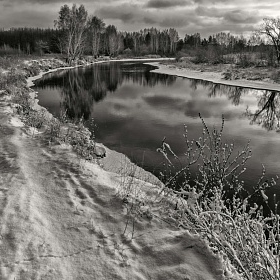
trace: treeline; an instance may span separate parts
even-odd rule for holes
[[[221,47],[229,52],[252,51],[256,51],[265,46],[265,42],[255,36],[249,38],[234,36],[229,33],[219,33],[211,35],[207,38],[202,38],[199,33],[185,35],[184,39],[180,39],[176,30],[172,28],[161,31],[155,28],[149,28],[135,32],[118,32],[114,25],[105,26],[101,20],[95,17],[95,20],[99,20],[102,24],[103,32],[92,30],[89,34],[87,46],[84,50],[86,54],[91,54],[96,56],[100,54],[122,54],[124,53],[136,55],[154,54],[165,55],[174,54],[179,51],[195,49],[197,48],[211,46]],[[0,48],[8,50],[10,47],[16,51],[28,54],[39,53],[62,53],[59,40],[62,31],[55,29],[25,28],[12,28],[8,30],[0,30]],[[90,33],[92,32],[93,35],[90,42]],[[114,38],[110,38],[114,34]]]
[[[59,52],[57,45],[57,38],[59,38],[59,31],[55,29],[26,28],[12,28],[8,30],[0,30],[0,46],[2,54],[10,54],[19,53],[32,54],[36,53],[40,54],[47,53],[55,53]]]
[[[0,30],[0,55],[19,53],[31,54],[60,53],[64,55],[70,62],[84,55],[91,55],[95,57],[101,55],[118,56],[116,55],[136,56],[152,54],[163,56],[173,56],[180,52],[184,52],[190,55],[195,54],[202,63],[207,55],[212,57],[214,62],[219,62],[217,58],[222,55],[236,52],[251,51],[262,51],[267,53],[268,46],[263,42],[259,36],[253,35],[248,39],[242,36],[235,36],[228,33],[220,33],[212,35],[207,38],[202,38],[199,33],[191,34],[186,34],[184,38],[179,38],[178,32],[173,28],[162,30],[154,28],[148,28],[135,32],[122,32],[118,31],[116,26],[112,25],[106,26],[103,20],[95,16],[90,16],[83,5],[78,7],[74,5],[70,7],[64,4],[61,8],[53,29],[25,28],[13,28],[9,30]]]
[[[265,41],[263,37],[255,33],[248,37],[233,35],[229,33],[222,32],[211,35],[207,38],[202,38],[199,33],[185,35],[184,39],[180,39],[177,44],[177,52],[176,56],[178,59],[182,56],[189,56],[194,58],[192,61],[196,63],[210,63],[214,64],[219,63],[236,63],[235,59],[241,60],[244,65],[242,66],[247,66],[251,63],[250,59],[257,59],[259,63],[264,63],[274,65],[276,55],[274,46]]]
[[[89,30],[86,45],[82,47],[84,53],[96,56],[101,54],[108,55],[126,54],[139,55],[151,54],[168,55],[174,54],[177,50],[178,34],[176,30],[171,28],[167,30],[162,31],[152,27],[152,28],[141,30],[138,32],[119,32],[114,25],[109,25],[101,31]],[[0,45],[3,54],[3,50],[10,51],[22,53],[28,54],[39,53],[64,53],[63,49],[61,35],[61,31],[56,29],[22,28],[13,28],[9,30],[0,30]]]
[[[106,26],[103,20],[95,16],[89,16],[83,5],[79,6],[73,5],[71,9],[68,5],[63,5],[60,10],[58,19],[55,22],[55,28],[51,29],[27,28],[13,28],[9,30],[0,30],[0,54],[5,54],[22,53],[29,54],[58,53],[65,54],[69,60],[74,60],[84,54],[96,56],[102,55],[117,56],[115,55],[123,54],[128,56],[153,54],[167,56],[174,55],[177,50],[177,43],[179,39],[178,33],[173,27],[162,31],[152,27],[136,32],[122,32],[118,31],[116,26],[112,25]]]

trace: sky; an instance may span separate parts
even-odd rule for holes
[[[264,17],[276,17],[280,16],[280,0],[184,0],[77,0],[73,2],[58,0],[0,0],[0,28],[8,29],[12,27],[27,27],[54,28],[54,19],[57,19],[59,10],[62,5],[66,4],[70,6],[74,3],[78,5],[83,4],[90,15],[95,15],[103,19],[106,25],[114,24],[119,31],[138,31],[145,28],[154,27],[162,30],[168,28],[175,28],[182,39],[187,34],[192,34],[198,32],[204,37],[220,32],[229,32],[235,35],[247,35],[259,27]]]

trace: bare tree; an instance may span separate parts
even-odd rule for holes
[[[171,53],[175,53],[176,49],[176,45],[179,39],[179,37],[178,33],[174,28],[170,28],[169,30],[170,44],[170,51]]]
[[[157,54],[159,49],[159,36],[160,32],[155,28],[154,29],[153,27],[149,29],[149,34],[150,32],[151,39],[150,43],[151,49],[152,52]]]
[[[60,42],[64,42],[63,43],[62,47],[67,56],[67,58],[70,64],[78,57],[83,53],[85,41],[85,35],[87,19],[87,12],[82,4],[77,8],[75,4],[73,4],[72,8],[66,5],[62,6],[59,12],[58,20],[55,20],[55,25],[58,29],[62,31],[62,37]]]
[[[261,34],[265,34],[270,40],[272,42],[276,52],[276,54],[278,65],[280,62],[280,19],[279,17],[277,18],[265,18],[264,17],[263,22],[258,32],[257,33]]]
[[[106,30],[108,42],[108,48],[110,56],[114,56],[118,49],[118,36],[116,27],[114,25],[110,25],[108,26],[107,26]]]
[[[118,46],[117,49],[118,54],[124,51],[124,36],[122,32],[118,32],[117,39],[118,39],[117,46]]]
[[[91,16],[88,21],[88,35],[91,48],[91,51],[93,56],[97,57],[100,47],[100,42],[101,34],[104,32],[105,28],[105,24],[102,19],[99,18],[95,16]]]

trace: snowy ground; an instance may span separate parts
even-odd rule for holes
[[[155,210],[151,213],[144,207],[158,192],[160,183],[148,173],[132,165],[126,157],[107,149],[107,158],[94,163],[86,162],[75,155],[69,146],[63,145],[51,145],[44,139],[44,132],[37,134],[22,124],[16,116],[7,97],[0,93],[0,263],[0,279],[23,280],[38,279],[73,280],[80,279],[115,280],[119,279],[140,280],[148,279],[163,280],[177,279],[200,280],[223,279],[221,261],[212,254],[203,241],[197,236],[190,235],[188,231],[175,228]],[[125,199],[121,199],[119,195],[126,192],[138,197],[140,214],[129,212],[130,206]],[[131,179],[130,175],[141,179]]]
[[[158,62],[147,63],[147,64],[159,67],[159,69],[152,70],[151,72],[172,75],[194,79],[203,80],[215,83],[233,86],[243,87],[250,88],[267,90],[276,91],[280,91],[280,83],[274,83],[271,81],[260,81],[240,79],[236,80],[227,80],[223,78],[223,72],[199,71],[191,69],[177,67],[173,65],[165,65]]]

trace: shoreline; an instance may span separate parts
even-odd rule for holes
[[[143,180],[155,186],[156,186],[160,189],[163,183],[155,175],[139,166],[131,161],[129,157],[124,154],[117,151],[113,150],[101,143],[96,142],[96,148],[105,150],[106,157],[99,159],[103,167],[104,171],[119,174],[123,165],[127,169],[123,175],[130,176],[131,170],[133,170],[135,179]],[[27,86],[30,90],[29,95],[34,101],[34,107],[39,110],[43,110],[47,114],[48,118],[54,117],[46,108],[38,104],[39,100],[37,98],[37,92],[31,88],[34,86],[34,81],[41,78],[46,74],[55,72],[61,70],[73,69],[83,67],[87,67],[95,64],[99,64],[108,62],[127,61],[135,61],[166,60],[168,59],[159,58],[157,59],[138,59],[108,60],[98,61],[91,63],[87,65],[81,65],[61,67],[56,68],[41,72],[37,75],[26,78]],[[114,165],[110,163],[114,161]]]
[[[176,66],[170,65],[164,65],[157,62],[145,63],[159,68],[151,71],[152,72],[162,74],[172,75],[180,77],[198,80],[202,80],[213,83],[237,87],[249,88],[259,90],[280,91],[280,84],[263,81],[257,81],[241,79],[235,80],[225,80],[222,76],[222,72],[203,72],[195,70],[184,68],[180,68]]]
[[[57,68],[51,69],[47,71],[43,71],[41,72],[37,75],[28,77],[26,80],[27,81],[27,85],[30,89],[34,85],[33,81],[34,81],[41,78],[45,75],[49,73],[52,73],[61,70],[76,69],[74,68],[88,67],[95,64],[98,64],[110,62],[120,62],[139,61],[146,61],[147,64],[149,62],[147,61],[155,60],[160,61],[171,60],[175,60],[175,58],[138,58],[132,59],[134,58],[130,59],[119,59],[105,60],[95,61],[91,63],[72,66],[59,67]],[[150,62],[153,63],[158,63],[156,62]]]
[[[168,65],[162,65],[159,61],[174,60],[174,58],[157,58],[153,59],[147,58],[134,58],[130,59],[117,59],[96,61],[85,65],[81,64],[82,65],[60,67],[41,72],[37,75],[26,78],[27,85],[30,90],[29,94],[34,101],[34,104],[36,108],[44,110],[50,117],[53,117],[45,107],[38,105],[37,92],[32,89],[35,80],[42,78],[46,74],[62,70],[73,69],[83,67],[88,67],[92,65],[111,62],[117,62],[142,61],[146,64],[158,67],[158,69],[151,70],[151,72],[170,75],[192,79],[207,81],[213,83],[239,87],[250,88],[261,90],[273,90],[280,91],[280,84],[274,84],[267,82],[260,82],[245,80],[223,80],[221,72],[204,72]],[[136,168],[140,175],[136,177],[140,178],[142,176],[152,178],[151,183],[156,184],[163,184],[155,175],[132,162],[129,157],[123,154],[109,148],[102,143],[95,143],[100,147],[106,151],[106,157],[102,159],[106,171],[117,173],[123,163],[128,164],[129,168]],[[116,167],[113,167],[110,163],[110,158],[117,162]]]
[[[147,58],[134,58],[130,59],[124,59],[102,60],[93,62],[85,65],[81,65],[60,67],[41,72],[37,75],[26,78],[27,85],[30,90],[29,94],[34,101],[34,105],[38,108],[44,110],[49,116],[53,117],[45,107],[38,105],[37,92],[32,89],[35,80],[42,78],[46,74],[55,72],[61,70],[73,69],[83,67],[88,67],[92,65],[111,62],[117,62],[142,61],[146,64],[158,67],[158,69],[151,70],[151,72],[170,75],[192,79],[207,81],[213,83],[239,87],[250,88],[261,90],[271,90],[280,91],[280,84],[273,84],[265,81],[260,82],[245,80],[224,80],[222,77],[222,72],[203,72],[184,68],[180,68],[172,65],[163,65],[159,61],[174,60],[174,58],[167,59],[165,58],[157,58],[153,59]],[[129,168],[136,168],[140,175],[138,176],[139,180],[141,176],[152,178],[151,182],[155,184],[163,184],[155,175],[132,162],[129,157],[122,153],[120,153],[107,147],[102,143],[95,143],[100,147],[106,151],[106,157],[101,160],[103,161],[106,171],[117,173],[123,163],[128,164]],[[117,163],[115,168],[110,163],[111,159]]]
[[[3,95],[0,113],[2,120],[0,131],[5,136],[0,138],[0,148],[4,165],[0,165],[7,176],[0,176],[0,195],[6,200],[1,209],[2,225],[1,233],[2,253],[0,271],[0,278],[28,278],[45,276],[49,279],[77,279],[82,275],[84,279],[93,279],[107,280],[108,278],[125,280],[130,279],[203,279],[207,280],[222,279],[227,275],[232,279],[243,279],[242,275],[255,268],[255,258],[251,263],[243,262],[247,266],[240,272],[240,266],[230,260],[233,253],[239,261],[239,246],[235,246],[237,240],[232,237],[232,230],[247,246],[247,235],[243,238],[244,224],[242,217],[229,223],[229,219],[218,212],[208,211],[198,205],[198,212],[192,210],[197,201],[196,192],[189,192],[186,200],[174,193],[159,188],[164,184],[151,173],[132,163],[126,155],[106,148],[108,154],[105,159],[86,160],[78,156],[71,146],[62,142],[51,145],[43,138],[37,138],[25,131],[27,125],[19,122],[18,114],[11,108],[16,104],[8,101],[7,95]],[[37,104],[36,92],[31,87],[32,82],[49,72],[54,72],[63,68],[56,68],[26,79],[29,84],[28,89],[24,80],[17,87],[35,101],[37,108],[48,112],[46,108]],[[217,254],[215,248],[223,244],[221,253]],[[11,109],[7,113],[7,105]]]

